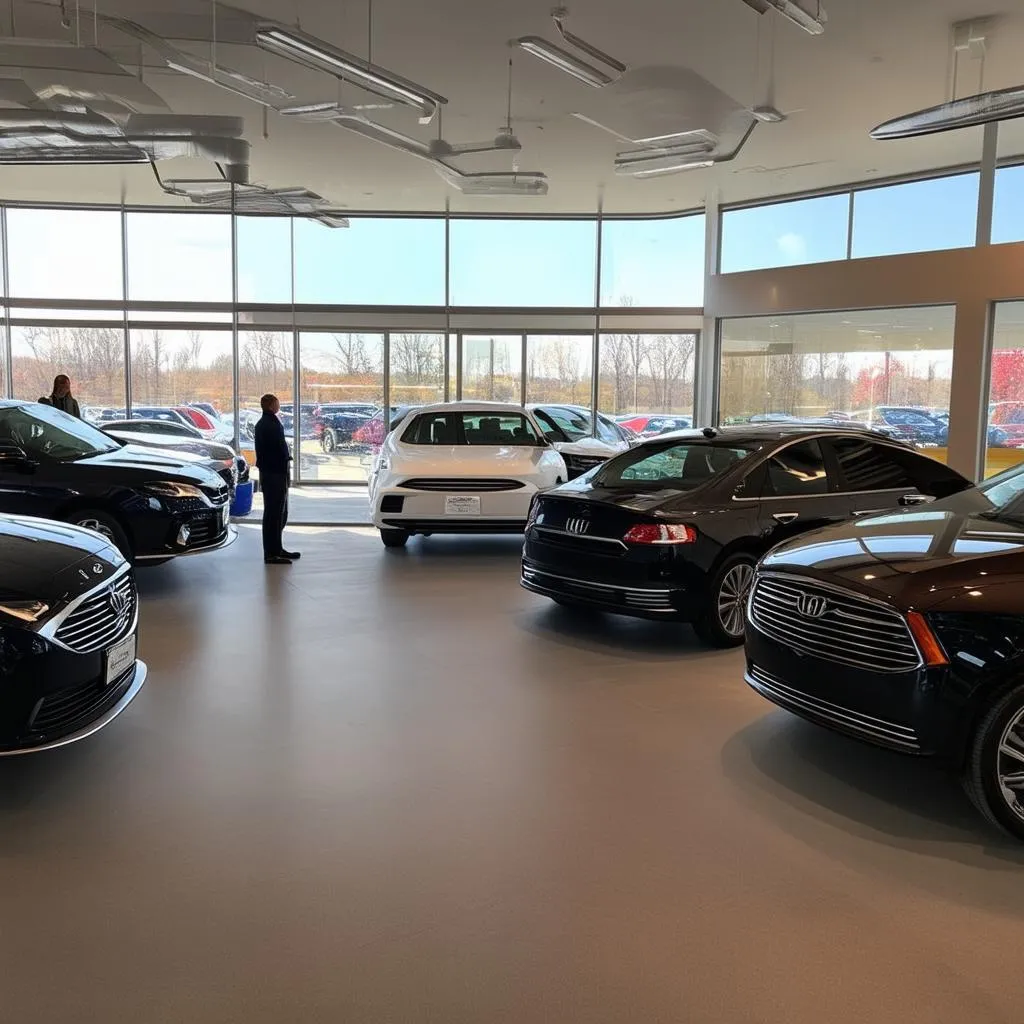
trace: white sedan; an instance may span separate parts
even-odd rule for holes
[[[402,547],[413,534],[523,532],[534,494],[568,481],[565,460],[546,438],[533,414],[517,405],[482,402],[460,402],[421,407],[410,411],[385,440],[368,482],[372,519],[386,547]]]

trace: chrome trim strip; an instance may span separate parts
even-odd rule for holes
[[[142,689],[146,681],[148,670],[145,663],[137,660],[135,664],[135,672],[130,686],[121,699],[99,718],[73,733],[52,741],[44,742],[38,745],[7,750],[0,749],[0,757],[9,757],[55,749],[83,740],[103,729],[117,718],[132,702]]]
[[[156,554],[137,556],[135,562],[140,563],[150,561],[162,561],[172,558],[177,558],[190,556],[217,550],[228,547],[237,540],[238,532],[234,524],[229,523],[227,531],[223,540],[214,544],[181,551],[171,551],[161,554]]]
[[[111,575],[103,580],[95,587],[79,595],[64,607],[37,631],[38,636],[67,650],[72,650],[55,639],[55,634],[70,615],[84,603],[90,600],[111,587],[123,577],[131,572],[131,565],[126,561]],[[139,600],[136,596],[136,609],[132,629],[137,625]]]
[[[643,601],[668,600],[675,591],[669,588],[628,587],[582,580],[540,570],[524,565],[521,574],[521,582],[527,585],[534,583],[530,576],[538,576],[571,584],[601,592],[620,594],[627,599],[632,595],[634,599]],[[651,608],[647,610],[676,613],[676,608]],[[628,607],[641,607],[636,604]]]
[[[580,534],[541,525],[534,525],[531,529],[540,533],[548,533],[553,535],[564,536],[569,538],[619,546],[624,550],[628,550],[627,545],[620,539],[600,537],[587,534]]]

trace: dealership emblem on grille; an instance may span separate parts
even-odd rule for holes
[[[589,519],[581,517],[567,519],[565,526],[566,532],[573,534],[582,535],[587,533],[591,525]]]
[[[816,619],[822,617],[827,611],[829,606],[828,601],[825,597],[811,594],[803,594],[797,599],[796,606],[797,611],[804,617]]]
[[[123,617],[128,611],[130,604],[130,598],[128,594],[121,590],[114,590],[110,592],[109,601],[112,610],[118,618]]]
[[[102,564],[97,562],[92,565],[92,572],[96,575],[100,575],[103,573],[104,569]]]

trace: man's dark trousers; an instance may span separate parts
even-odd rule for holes
[[[289,478],[287,473],[271,473],[260,471],[260,486],[263,493],[264,508],[262,525],[264,558],[280,556],[283,550],[282,534],[287,523]]]

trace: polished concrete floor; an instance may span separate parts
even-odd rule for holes
[[[833,736],[772,709],[742,685],[739,653],[701,651],[684,628],[572,615],[517,588],[517,541],[436,538],[387,555],[367,530],[296,531],[288,540],[306,552],[298,566],[265,569],[256,532],[248,528],[231,550],[142,572],[142,651],[152,676],[136,703],[105,733],[72,749],[0,762],[0,1021],[25,1022],[275,1022],[493,1024],[654,1022],[1019,1024],[1024,1017],[1024,852],[986,828],[951,781],[928,768]]]

